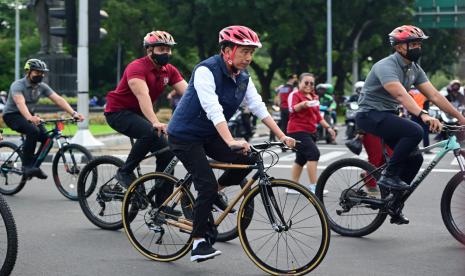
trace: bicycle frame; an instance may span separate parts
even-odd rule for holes
[[[221,223],[231,210],[247,192],[256,181],[259,180],[261,198],[262,198],[265,209],[273,229],[280,231],[287,228],[287,224],[283,216],[278,207],[278,205],[273,193],[268,189],[269,183],[269,176],[266,174],[262,158],[259,158],[255,165],[234,164],[222,163],[209,163],[212,168],[227,170],[225,169],[246,169],[257,170],[235,197],[230,202],[222,214],[218,217],[214,223],[217,227]],[[165,200],[161,206],[165,206],[180,193],[182,188],[188,187],[192,181],[192,175],[188,173],[185,178],[180,180],[172,194]],[[192,231],[192,222],[182,219],[177,221],[171,220],[167,220],[167,222],[188,231]],[[280,225],[277,224],[277,220],[275,214],[272,209],[273,207],[281,223]],[[175,202],[179,202],[180,197],[175,200]],[[273,144],[281,144],[280,142],[276,142]],[[172,160],[170,164],[174,161]]]
[[[448,140],[444,140],[419,150],[422,153],[428,150],[435,148],[441,147],[441,149],[435,156],[423,172],[416,176],[414,180],[411,185],[412,188],[404,193],[402,197],[402,201],[405,202],[407,199],[421,183],[441,160],[449,151],[453,151],[454,155],[457,159],[460,169],[463,173],[465,170],[465,161],[464,157],[465,153],[461,148],[459,144],[455,135],[451,135]]]

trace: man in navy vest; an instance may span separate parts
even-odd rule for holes
[[[187,171],[192,174],[194,184],[198,194],[194,208],[194,215],[192,236],[194,240],[191,256],[191,261],[203,261],[221,254],[219,250],[214,249],[205,239],[208,231],[208,221],[213,203],[217,201],[218,195],[217,191],[226,186],[239,184],[251,170],[242,170],[226,171],[217,181],[213,172],[208,163],[207,156],[222,162],[241,164],[254,164],[255,160],[247,155],[250,150],[249,144],[243,140],[234,140],[228,128],[227,123],[243,101],[255,116],[262,120],[265,125],[270,128],[282,142],[291,147],[295,147],[295,140],[285,135],[277,125],[268,112],[246,69],[251,62],[255,49],[261,47],[260,41],[255,32],[245,26],[229,26],[219,32],[219,42],[222,54],[213,56],[199,63],[194,69],[188,86],[168,126],[169,144],[173,152],[182,162]],[[234,152],[230,148],[242,148],[242,153]]]

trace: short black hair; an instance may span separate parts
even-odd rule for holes
[[[223,52],[226,47],[233,48],[235,48],[233,47],[237,45],[229,41],[225,41],[221,43],[220,46],[220,48]]]

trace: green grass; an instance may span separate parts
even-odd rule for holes
[[[99,136],[111,134],[115,134],[117,132],[108,125],[96,124],[92,124],[88,126],[90,131],[94,136]],[[73,136],[76,132],[78,128],[78,126],[74,124],[68,124],[63,131],[63,134],[67,136]],[[10,135],[18,135],[18,133],[9,128],[3,128],[3,133],[5,136]],[[47,126],[47,129],[50,129],[54,126]]]

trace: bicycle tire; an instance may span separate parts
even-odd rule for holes
[[[28,179],[22,175],[22,169],[23,157],[21,152],[17,151],[18,147],[16,144],[9,142],[4,141],[0,143],[0,151],[1,165],[0,179],[2,179],[0,185],[0,193],[4,195],[13,195],[21,191],[24,187]],[[6,159],[10,157],[11,153],[16,151],[17,155],[9,160],[9,164],[5,163]]]
[[[155,208],[152,198],[155,194],[151,194],[155,186],[168,182],[174,184],[179,182],[174,176],[159,172],[153,172],[142,176],[132,183],[124,197],[122,215],[125,232],[131,244],[136,250],[149,259],[158,261],[167,262],[174,261],[182,257],[189,252],[193,241],[189,231],[181,231],[178,227],[168,224],[166,218],[173,218],[161,212],[157,212],[158,208]],[[176,207],[181,207],[180,213],[184,216],[184,219],[192,221],[192,211],[194,204],[194,200],[190,191],[182,186],[180,191],[181,195],[179,199],[182,203],[178,206],[175,198]],[[129,215],[132,207],[134,204],[138,204],[138,213],[135,219],[131,219]],[[147,196],[140,196],[141,187],[146,191],[146,187],[151,187]],[[171,240],[165,243],[165,232],[169,233],[166,238]],[[148,246],[144,246],[144,240],[149,242]],[[173,252],[168,252],[169,248],[173,248]],[[167,252],[159,252],[164,249]],[[179,238],[181,241],[174,241]],[[140,205],[144,205],[143,209]],[[182,218],[178,216],[176,219]],[[145,230],[149,232],[141,232]]]
[[[464,181],[465,173],[459,172],[452,177],[449,181],[444,190],[441,199],[441,213],[443,221],[447,229],[454,238],[461,243],[465,245],[465,220],[463,219],[465,200],[464,198],[460,198],[457,203],[454,203],[452,199],[454,195],[463,195],[465,191],[465,183]],[[457,210],[460,214],[459,216],[453,215],[453,210]],[[462,218],[460,222],[459,220],[460,216]],[[457,204],[460,206],[455,206]],[[461,222],[461,225],[458,224]]]
[[[270,227],[270,222],[265,210],[262,211],[263,203],[261,195],[261,186],[255,186],[243,201],[239,209],[238,224],[239,236],[241,244],[248,257],[261,269],[266,272],[273,275],[283,275],[287,274],[298,275],[302,275],[308,273],[313,270],[321,263],[325,256],[329,247],[330,241],[330,229],[325,211],[320,201],[307,189],[301,185],[292,181],[283,179],[273,179],[265,188],[271,190],[275,197],[282,214],[287,223],[288,228],[280,231],[275,230],[275,226]],[[249,223],[243,224],[246,208],[256,199],[254,203],[254,216]],[[310,221],[309,226],[301,227],[295,227],[303,221],[302,216],[307,217]],[[285,244],[286,254],[279,254],[280,241]],[[294,251],[301,252],[300,256],[295,256],[289,246],[298,246]],[[299,192],[299,195],[296,194],[290,195],[286,193],[286,189],[290,189]],[[316,244],[314,247],[305,245],[305,252],[303,252],[304,242],[312,243],[313,240]],[[278,235],[276,244],[273,247],[272,238],[277,234]],[[269,251],[268,256],[263,256],[258,252],[264,249],[265,254]],[[289,267],[289,257],[294,258],[291,262],[294,266]],[[277,260],[268,260],[271,255],[275,255]],[[308,203],[302,209],[299,202]],[[287,209],[284,205],[289,202],[291,206]],[[263,234],[268,230],[272,234]],[[260,239],[267,239],[258,244]],[[309,252],[313,249],[316,253]],[[303,263],[299,263],[298,257]],[[289,242],[292,238],[293,243]],[[295,203],[291,203],[294,199]],[[296,239],[297,235],[300,239]],[[314,224],[318,226],[311,226]],[[274,252],[276,247],[276,254]]]
[[[78,200],[77,189],[77,184],[80,172],[85,165],[92,160],[92,154],[84,147],[80,145],[76,144],[67,144],[55,154],[52,165],[52,172],[54,181],[57,188],[60,193],[67,198],[74,201]],[[65,168],[64,172],[59,173],[58,164],[62,160],[62,156],[67,153],[70,155],[66,158],[67,164],[63,164],[64,168]],[[64,176],[70,176],[70,180],[63,180]],[[68,164],[73,164],[70,168]]]
[[[10,275],[15,265],[17,257],[18,247],[18,237],[16,225],[10,208],[4,198],[0,195],[0,214],[2,218],[3,227],[0,227],[5,229],[6,235],[6,243],[7,247],[5,256],[3,260],[0,260],[2,264],[0,271],[0,275]],[[0,244],[4,244],[3,239]],[[2,256],[3,258],[3,249],[2,251]]]
[[[360,174],[363,172],[371,172],[375,170],[375,167],[366,161],[354,158],[345,158],[337,161],[328,166],[322,173],[317,183],[315,194],[325,206],[327,212],[330,225],[332,230],[343,236],[358,237],[367,235],[378,229],[384,222],[387,216],[387,212],[380,209],[374,210],[366,206],[366,208],[351,208],[350,212],[354,209],[356,213],[359,209],[363,211],[367,210],[374,213],[352,214],[344,214],[344,216],[337,214],[337,210],[333,210],[332,206],[340,207],[343,192],[347,191],[347,188],[353,185],[360,180]],[[357,228],[351,228],[351,223],[360,222],[366,221],[367,225]],[[356,178],[348,183],[341,183],[348,178],[353,175]],[[337,172],[341,174],[345,171],[350,171],[339,178],[334,176]],[[380,192],[380,198],[388,196],[382,188]],[[352,188],[351,192],[355,193],[362,190],[360,188]],[[344,217],[346,217],[350,220],[354,216],[358,216],[355,221],[347,221]],[[369,215],[373,216],[373,219],[364,220]],[[379,180],[379,174],[375,174],[374,178]],[[324,189],[328,191],[327,195],[323,196]],[[333,187],[335,185],[340,185],[344,187],[339,188]],[[348,170],[351,168],[357,169],[355,172]],[[360,183],[360,187],[366,184]],[[334,179],[329,180],[332,175]],[[334,194],[334,199],[331,198]]]
[[[117,180],[114,177],[116,170],[120,168],[125,162],[117,157],[103,155],[95,158],[84,167],[81,172],[78,181],[78,198],[80,206],[87,219],[99,228],[107,230],[120,230],[123,226],[121,212],[122,198],[126,190],[123,186],[119,185]],[[111,196],[111,192],[114,192],[113,197]],[[109,188],[104,188],[104,186]]]

